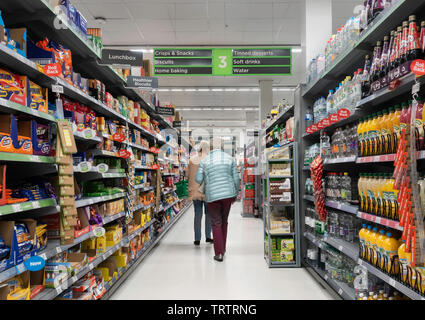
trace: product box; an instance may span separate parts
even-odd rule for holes
[[[17,75],[5,69],[0,68],[0,97],[6,100],[25,106],[27,106],[27,77]]]
[[[32,121],[19,121],[18,119],[17,129],[18,127],[17,135],[18,133],[17,140],[17,144],[15,144],[15,153],[27,154],[32,155],[33,153],[33,136],[35,140],[36,131],[33,135]]]
[[[11,49],[19,54],[24,57],[27,57],[27,29],[25,28],[5,28],[5,32],[7,40],[7,47]]]
[[[35,244],[37,243],[36,235],[36,231],[37,221],[32,219],[21,219],[20,218],[19,223],[24,223],[28,229],[30,236],[30,241],[34,242],[33,243],[33,248],[29,251],[22,255],[19,253],[18,249],[16,251],[15,263],[18,265],[24,262],[24,261],[37,254],[38,250]],[[16,247],[17,249],[18,247],[18,241],[16,232],[15,231],[14,235],[16,239]]]
[[[112,281],[117,279],[118,277],[118,267],[116,261],[111,257],[107,259],[99,265],[97,269],[101,271],[105,282],[109,282],[110,285]]]
[[[271,222],[270,233],[273,234],[287,233],[291,233],[291,222],[285,218],[271,217]]]
[[[5,259],[0,260],[0,272],[10,268],[15,265],[15,259],[17,248],[16,238],[14,228],[14,221],[0,221],[0,237],[4,240],[5,244],[10,250],[8,254]]]
[[[73,271],[73,274],[78,274],[79,271],[86,265],[88,260],[87,255],[86,253],[68,253],[67,261],[70,263]]]
[[[45,289],[45,268],[42,269],[42,270],[30,272],[30,291],[31,289],[30,298],[31,300]]]
[[[60,286],[67,281],[69,275],[72,270],[71,264],[68,262],[47,262],[45,268],[45,288],[56,288]]]
[[[84,207],[82,208],[77,208],[78,217],[81,223],[81,229],[79,230],[75,229],[74,232],[74,237],[77,238],[88,232],[89,232],[90,228],[87,212],[88,209],[89,211],[89,207]]]
[[[283,239],[281,241],[281,247],[282,251],[285,250],[294,250],[294,240],[293,238]]]
[[[34,110],[37,110],[41,112],[48,113],[48,90],[47,88],[43,88],[40,86],[36,84],[27,78],[27,86],[28,90],[27,99],[27,106]]]
[[[32,134],[31,132],[32,142],[33,154],[43,156],[53,156],[52,143],[52,139],[49,126],[42,124],[38,124],[34,119],[31,123]]]
[[[294,260],[294,256],[293,251],[288,251],[282,250],[280,256],[280,261],[283,262],[293,262]]]
[[[16,300],[14,301],[23,300],[30,300],[30,271],[26,271],[5,281],[5,285],[8,287],[9,291],[7,295],[6,300]]]

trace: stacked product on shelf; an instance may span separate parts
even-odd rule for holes
[[[107,298],[162,236],[155,224],[157,217],[164,217],[170,227],[191,203],[174,198],[165,214],[158,215],[159,208],[153,205],[160,195],[151,191],[135,190],[135,197],[128,195],[135,183],[156,187],[158,174],[154,173],[159,147],[166,142],[165,130],[171,126],[149,106],[158,102],[154,93],[138,93],[125,87],[119,74],[128,75],[126,70],[115,71],[100,64],[101,42],[99,29],[88,29],[85,20],[78,11],[73,11],[77,20],[67,20],[68,15],[53,18],[64,19],[71,29],[56,29],[51,25],[41,23],[34,29],[39,17],[33,18],[28,9],[40,10],[58,5],[55,1],[46,2],[37,0],[30,3],[15,0],[12,7],[4,0],[0,6],[0,28],[6,36],[0,39],[0,92],[2,97],[0,105],[3,114],[0,118],[3,146],[0,150],[1,160],[5,163],[0,170],[0,214],[6,218],[0,224],[0,299],[17,300],[36,299],[66,299],[87,300]],[[15,14],[14,9],[19,11],[21,28],[8,29],[2,18]],[[31,259],[45,262],[45,266],[38,271],[28,271],[26,263]],[[135,163],[144,171],[133,176],[129,171]],[[61,93],[53,92],[52,85],[59,85]],[[54,11],[42,10],[48,15],[55,15]],[[64,8],[73,8],[69,1]],[[43,31],[50,38],[43,38]]]
[[[266,155],[266,184],[265,189],[266,193],[264,222],[265,226],[265,258],[269,267],[296,267],[300,263],[299,259],[300,253],[298,227],[298,191],[297,174],[298,170],[297,163],[297,144],[296,143],[283,147],[277,148]]]
[[[425,26],[423,13],[424,3],[401,1],[381,1],[376,8],[367,0],[360,16],[349,20],[327,44],[326,53],[312,62],[307,86],[301,92],[301,107],[303,111],[305,133],[302,137],[301,150],[304,154],[304,167],[311,167],[311,172],[303,169],[304,200],[302,206],[305,218],[305,237],[307,242],[304,263],[313,274],[344,299],[373,300],[423,299],[425,292],[423,272],[423,250],[418,230],[423,227],[423,214],[425,206],[425,185],[422,179],[424,141],[423,78],[418,67],[425,63]],[[347,286],[339,280],[331,277],[320,263],[320,253],[329,247],[354,263],[357,280],[354,288]],[[322,185],[326,196],[322,199],[317,197],[317,189]],[[323,166],[313,166],[317,155],[321,155]],[[314,168],[324,173],[319,180],[315,180]],[[326,219],[322,218],[319,208],[326,208]],[[368,52],[361,51],[360,46]]]

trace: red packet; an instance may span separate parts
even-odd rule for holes
[[[411,267],[415,268],[413,267],[415,267],[416,246],[416,227],[414,226],[412,227],[411,238],[411,248],[410,253],[411,251]]]

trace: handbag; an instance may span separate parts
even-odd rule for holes
[[[203,195],[205,195],[205,183],[204,180],[198,189],[199,192]]]

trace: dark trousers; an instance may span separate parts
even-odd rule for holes
[[[210,217],[208,211],[208,206],[206,202],[199,200],[193,200],[195,216],[194,219],[194,225],[195,241],[200,241],[201,239],[201,225],[203,212],[203,208],[204,208],[205,216],[205,235],[206,239],[211,238],[211,222]]]
[[[215,255],[224,254],[226,250],[227,231],[228,225],[228,217],[232,203],[234,200],[234,198],[228,198],[208,203],[208,209],[210,216],[211,220],[214,243],[214,247]]]

